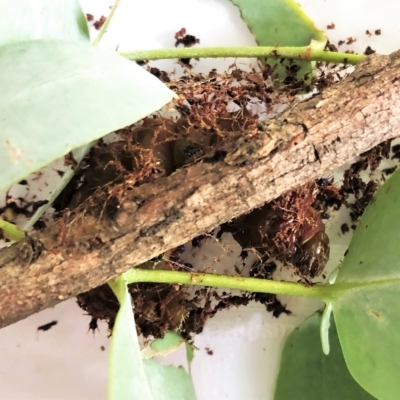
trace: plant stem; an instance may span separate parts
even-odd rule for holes
[[[252,292],[267,293],[282,295],[290,295],[317,298],[324,301],[330,300],[331,296],[331,285],[322,285],[306,286],[299,283],[275,281],[263,279],[202,273],[196,273],[177,271],[153,270],[134,268],[124,274],[127,283],[138,283],[143,282],[156,283],[182,284],[213,287],[235,289]]]
[[[92,44],[93,46],[97,46],[100,42],[108,27],[117,8],[119,4],[120,0],[115,0],[115,1],[106,20],[102,26],[96,38],[95,39]]]
[[[364,55],[353,54],[333,52],[322,50],[311,46],[297,47],[272,47],[255,46],[251,47],[219,47],[197,48],[158,49],[154,50],[141,50],[130,52],[121,52],[120,55],[129,59],[137,61],[182,58],[211,58],[224,57],[247,58],[260,57],[281,59],[279,58],[286,58],[295,60],[312,61],[318,61],[338,63],[356,64],[364,58]]]

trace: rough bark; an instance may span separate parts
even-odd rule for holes
[[[255,136],[249,137],[245,134],[231,147],[217,157],[209,157],[202,162],[179,170],[169,176],[121,193],[123,186],[113,188],[119,200],[106,202],[100,215],[84,205],[59,221],[55,225],[16,244],[0,251],[0,326],[5,326],[89,289],[102,284],[126,270],[217,226],[275,198],[285,191],[318,177],[387,139],[398,136],[400,131],[400,53],[395,53],[390,56],[371,56],[357,66],[355,72],[341,82],[318,95],[291,108],[275,119],[267,121]]]

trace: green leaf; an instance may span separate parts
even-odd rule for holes
[[[239,8],[242,17],[255,37],[258,44],[262,46],[305,46],[310,44],[311,40],[315,40],[322,41],[326,40],[324,33],[316,28],[314,24],[302,10],[300,6],[293,0],[230,0]]]
[[[189,369],[194,357],[195,346],[190,344],[186,342],[185,344],[186,352],[186,357],[189,364]]]
[[[156,78],[136,64],[125,59],[113,52],[101,50],[91,46],[72,42],[40,40],[12,44],[0,48],[0,88],[0,158],[2,162],[0,173],[0,189],[7,187],[74,149],[139,120],[160,108],[173,98],[174,93]]]
[[[313,40],[313,46],[320,48],[324,48],[326,43],[326,37],[324,33],[316,28],[314,24],[302,10],[300,6],[293,0],[231,0],[239,9],[244,20],[260,46],[309,46]],[[301,68],[297,76],[302,76],[311,70],[313,63],[303,62],[296,62]],[[280,62],[276,60],[267,60],[270,65],[278,64],[277,74],[282,77],[286,74],[284,66],[280,67]],[[290,65],[286,60],[283,65]]]
[[[144,360],[144,366],[152,392],[151,400],[196,400],[196,396],[191,378],[182,367],[167,366],[163,366],[153,359]],[[145,398],[142,397],[136,397],[141,400]]]
[[[374,398],[358,385],[351,376],[346,366],[333,320],[330,332],[330,340],[331,350],[328,356],[323,354],[319,340],[319,327],[321,320],[320,314],[316,313],[293,331],[286,341],[281,357],[280,367],[275,390],[274,400],[336,400],[340,399],[347,400],[370,400]]]
[[[195,400],[196,396],[191,378],[182,367],[163,366],[153,359],[143,360],[141,355],[132,309],[131,299],[124,276],[109,282],[109,284],[121,305],[116,318],[113,330],[110,349],[109,380],[109,400],[121,400],[125,399],[136,400]]]
[[[0,34],[0,47],[7,44],[21,41],[42,39],[65,40],[89,42],[90,38],[86,18],[77,0],[20,0],[14,1],[4,0],[0,0],[1,29]]]
[[[395,393],[400,393],[399,367],[400,363],[400,309],[399,305],[400,289],[400,170],[397,170],[376,193],[373,200],[366,210],[354,234],[350,247],[339,272],[336,283],[332,287],[336,290],[336,297],[333,303],[333,311],[343,352],[351,374],[366,390],[379,399],[392,399],[396,397]]]
[[[25,232],[19,228],[14,224],[0,219],[0,233],[2,233],[3,237],[4,237],[12,241],[18,241],[24,238],[25,236]]]
[[[153,340],[150,344],[141,351],[143,359],[148,359],[157,356],[162,355],[160,356],[165,356],[169,354],[175,350],[180,347],[181,344],[185,342],[181,335],[175,331],[168,331],[164,336],[164,338],[160,339]]]

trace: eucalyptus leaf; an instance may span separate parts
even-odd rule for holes
[[[0,232],[2,237],[10,240],[11,241],[18,241],[24,238],[25,236],[25,232],[19,228],[14,224],[4,220],[0,219]]]
[[[347,400],[373,400],[372,396],[365,391],[351,376],[345,363],[334,323],[332,318],[330,333],[330,342],[331,350],[328,356],[323,354],[319,341],[319,326],[321,322],[321,315],[316,313],[308,319],[291,333],[286,342],[281,356],[280,367],[275,390],[274,400],[336,400],[340,399]]]
[[[313,40],[313,46],[320,48],[324,48],[327,40],[325,34],[316,28],[314,24],[303,11],[299,5],[293,0],[231,0],[239,9],[243,19],[254,36],[257,43],[261,46],[309,46]],[[286,74],[284,66],[291,64],[286,60],[282,66],[278,60],[268,60],[269,65],[279,65],[276,71],[282,78]],[[298,71],[298,76],[302,76],[306,73],[310,72],[312,68],[312,63],[306,62],[297,62],[295,63],[302,68]]]
[[[109,283],[120,304],[120,308],[117,315],[113,329],[110,348],[109,381],[109,400],[195,400],[196,396],[191,378],[182,367],[162,366],[155,359],[143,360],[139,346],[132,308],[131,298],[124,275]]]
[[[326,40],[324,33],[316,28],[314,24],[303,11],[297,2],[291,0],[231,0],[239,9],[242,17],[253,34],[258,44],[262,46],[302,46],[309,45],[312,40],[322,41]]]
[[[185,344],[186,352],[186,356],[190,369],[190,366],[194,358],[194,356],[195,346],[190,344],[186,342]]]
[[[79,41],[88,43],[90,40],[90,36],[85,15],[82,10],[77,0],[20,0],[11,2],[8,0],[0,0],[0,14],[3,19],[1,24],[2,28],[0,35],[0,47],[3,45],[21,41],[43,39]],[[74,170],[69,166],[60,183],[51,196],[48,203],[38,209],[30,220],[23,228],[29,230],[48,208],[70,180],[74,174]],[[74,158],[79,164],[83,157],[74,153]],[[86,152],[89,150],[90,146],[82,146]]]
[[[340,340],[346,362],[352,375],[369,393],[382,400],[398,398],[400,391],[399,369],[400,363],[400,309],[399,305],[400,291],[400,170],[397,170],[376,193],[371,203],[365,211],[355,232],[346,256],[339,271],[336,282],[332,287],[336,291],[333,303],[333,311]]]
[[[165,356],[169,354],[181,346],[185,341],[179,333],[175,331],[168,331],[162,339],[156,339],[151,342],[143,349],[141,353],[143,358],[148,359],[157,356]]]
[[[0,32],[0,47],[7,44],[21,41],[42,39],[65,40],[89,42],[90,38],[86,18],[77,0],[19,0],[15,1],[5,0],[0,0],[1,31]]]
[[[39,40],[14,43],[0,48],[0,88],[0,158],[2,162],[0,173],[0,189],[8,187],[72,150],[91,142],[113,131],[134,123],[160,108],[173,98],[174,94],[160,81],[138,65],[123,58],[115,53],[79,43],[63,41]]]
[[[141,352],[143,358],[146,359],[152,358],[156,356],[165,356],[171,353],[176,350],[184,343],[185,345],[186,358],[188,362],[189,370],[190,373],[190,365],[194,358],[194,352],[195,348],[194,345],[188,343],[178,332],[174,331],[170,331],[165,334],[164,338],[160,339],[156,339],[149,343]]]
[[[143,361],[152,392],[152,400],[196,400],[196,396],[191,378],[182,367],[167,366],[163,366],[153,359]],[[143,400],[139,396],[138,399]]]

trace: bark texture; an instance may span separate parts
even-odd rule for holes
[[[180,169],[168,177],[125,191],[123,185],[112,188],[109,200],[91,198],[91,204],[102,202],[100,213],[87,202],[59,221],[55,225],[16,244],[0,251],[0,326],[3,327],[68,298],[102,284],[132,267],[184,242],[281,195],[286,191],[324,174],[387,139],[400,136],[400,52],[387,56],[372,55],[358,65],[354,73],[341,82],[318,95],[291,108],[275,119],[264,122],[256,135],[251,137],[245,133],[233,146],[194,165]],[[113,198],[112,192],[120,194]]]

